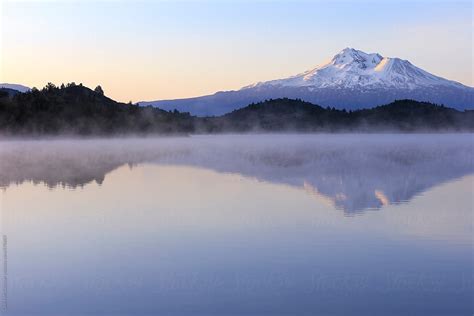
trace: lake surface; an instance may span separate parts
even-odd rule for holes
[[[186,138],[0,141],[1,280],[1,315],[325,315],[473,315],[473,269],[474,261],[473,218],[474,190],[473,135],[287,135],[195,136]]]

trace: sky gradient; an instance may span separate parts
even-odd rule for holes
[[[223,90],[233,90],[255,82],[281,78],[303,72],[327,60],[345,47],[351,47],[368,52],[378,52],[384,56],[403,58],[432,73],[470,86],[474,86],[473,67],[473,7],[471,1],[388,0],[384,1],[154,1],[1,1],[0,82],[19,83],[29,86],[43,87],[48,81],[57,84],[75,81],[91,87],[101,84],[107,95],[120,101],[134,101],[181,98],[208,94]]]

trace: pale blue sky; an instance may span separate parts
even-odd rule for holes
[[[108,95],[122,101],[133,101],[196,96],[223,90],[236,89],[254,82],[289,76],[311,68],[331,57],[345,47],[350,46],[368,52],[378,52],[385,56],[398,57],[408,60],[430,72],[469,85],[474,85],[472,65],[473,10],[471,1],[410,1],[406,0],[368,1],[110,1],[4,1],[2,3],[2,34],[0,82],[11,82],[40,87],[50,81],[57,83],[75,81],[91,86],[101,84]]]

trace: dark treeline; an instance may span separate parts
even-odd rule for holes
[[[338,110],[329,107],[325,108],[300,100],[295,100],[283,98],[252,104],[245,108],[234,111],[221,117],[209,120],[216,130],[247,131],[253,130],[274,131],[323,132],[375,132],[392,131],[396,132],[449,131],[474,131],[474,111],[467,111],[461,112],[454,109],[429,103],[406,100],[399,100],[389,104],[373,108],[354,111]]]
[[[269,100],[251,105],[219,117],[195,117],[188,113],[170,112],[151,107],[143,107],[130,103],[119,103],[105,96],[100,86],[93,90],[83,86],[72,83],[59,87],[49,84],[41,90],[35,89],[27,93],[14,93],[0,89],[0,133],[7,135],[56,135],[60,134],[83,135],[142,134],[179,134],[202,133],[245,132],[346,132],[354,131],[369,132],[392,131],[410,132],[423,131],[474,131],[474,111],[459,111],[439,105],[409,100],[402,100],[378,107],[350,112],[322,107],[301,100],[281,99]]]
[[[47,135],[66,134],[89,135],[102,135],[122,133],[188,133],[193,131],[193,124],[189,114],[173,113],[150,107],[141,107],[131,103],[127,104],[117,102],[105,96],[100,85],[94,90],[72,83],[65,86],[57,87],[50,83],[41,90],[33,88],[29,93],[20,93],[13,95],[0,92],[0,132],[4,134],[23,135]]]

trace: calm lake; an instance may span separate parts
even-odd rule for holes
[[[1,281],[1,315],[338,315],[470,315],[474,314],[473,297],[474,236],[473,231],[474,177],[474,138],[472,134],[444,135],[293,135],[197,136],[178,138],[0,141]]]

